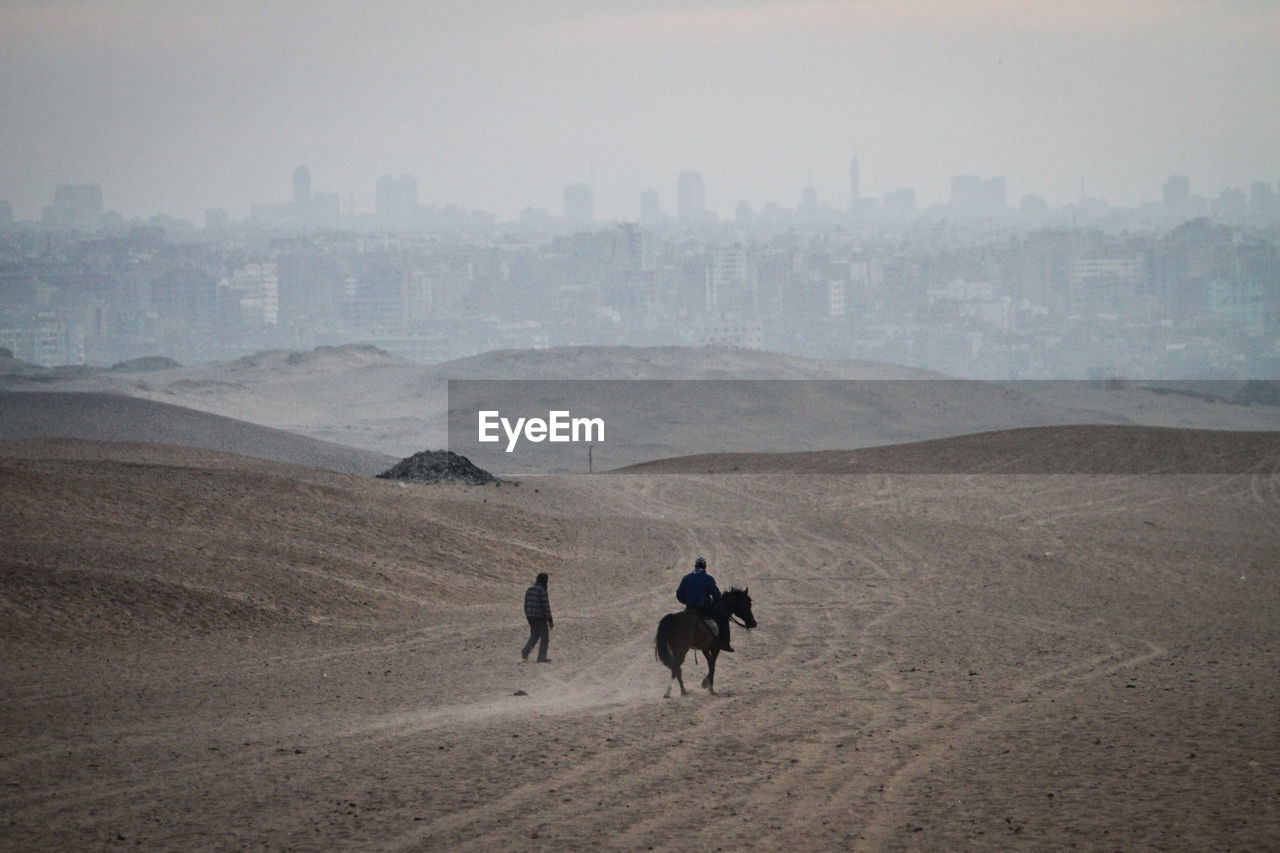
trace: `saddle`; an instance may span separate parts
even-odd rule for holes
[[[686,612],[692,613],[702,620],[710,632],[712,636],[718,638],[719,634],[719,630],[717,622],[712,618],[706,617],[700,609],[686,605]]]

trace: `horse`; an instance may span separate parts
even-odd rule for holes
[[[660,620],[655,639],[655,657],[670,669],[674,681],[679,683],[681,695],[687,694],[682,678],[681,667],[689,649],[704,651],[709,670],[701,685],[714,695],[714,679],[716,660],[720,650],[719,639],[706,624],[706,618],[694,609],[668,614]],[[748,589],[731,588],[720,598],[719,607],[728,612],[731,618],[737,617],[745,628],[754,629],[757,624],[752,614]],[[669,698],[672,686],[669,681],[664,698]]]

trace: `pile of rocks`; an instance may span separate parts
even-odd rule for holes
[[[118,372],[132,372],[155,371],[174,369],[182,366],[179,362],[171,358],[163,356],[146,356],[118,362],[112,365],[111,370]]]
[[[478,467],[465,457],[446,450],[420,452],[404,459],[385,472],[378,474],[379,478],[425,483],[460,482],[472,485],[501,484],[498,478]]]

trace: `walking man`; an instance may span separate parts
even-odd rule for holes
[[[549,662],[547,655],[549,640],[549,631],[554,626],[548,594],[548,574],[544,572],[537,575],[534,583],[526,591],[524,602],[524,612],[530,626],[530,636],[521,653],[522,660],[527,660],[530,652],[535,644],[539,644],[538,662]]]

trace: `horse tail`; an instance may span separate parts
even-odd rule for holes
[[[669,639],[672,629],[672,624],[669,617],[665,617],[660,621],[655,638],[655,657],[665,665],[670,668],[674,666],[672,653],[670,648]]]

